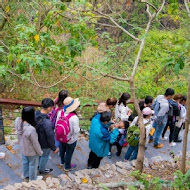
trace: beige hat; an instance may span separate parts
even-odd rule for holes
[[[103,112],[110,111],[109,107],[107,106],[105,102],[100,102],[102,103],[99,103],[97,110],[97,112],[102,113]]]
[[[74,99],[70,97],[69,97],[65,98],[65,99],[63,103],[64,103],[64,112],[66,113],[70,113],[77,109],[79,107],[80,103],[79,98]]]

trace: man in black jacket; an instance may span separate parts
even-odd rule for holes
[[[56,149],[54,137],[53,125],[49,118],[48,114],[50,113],[54,105],[54,101],[49,98],[46,98],[42,100],[42,108],[40,111],[36,111],[36,115],[35,113],[36,119],[36,128],[38,135],[38,139],[42,149],[43,153],[44,154],[40,157],[39,168],[39,173],[42,174],[46,174],[51,172],[54,170],[51,168],[45,168],[49,158],[51,150],[52,150],[55,155],[59,150],[57,147]]]

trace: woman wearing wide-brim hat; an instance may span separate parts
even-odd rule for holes
[[[61,165],[64,166],[64,170],[67,171],[68,171],[72,170],[76,168],[76,164],[71,164],[71,161],[74,150],[76,146],[77,141],[80,130],[79,123],[79,119],[76,113],[76,109],[79,107],[80,103],[79,99],[74,99],[70,97],[66,97],[64,101],[64,107],[62,111],[62,115],[64,112],[64,116],[69,118],[69,123],[70,131],[68,135],[67,136],[68,142],[66,143],[60,143],[59,147],[60,149]],[[61,112],[59,112],[57,117],[57,121],[56,122],[58,121],[61,115]]]

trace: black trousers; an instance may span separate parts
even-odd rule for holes
[[[167,130],[167,129],[169,125],[170,131],[169,138],[169,142],[172,142],[174,139],[175,123],[173,122],[168,122],[166,125],[162,134],[162,136],[163,138]]]
[[[88,167],[94,168],[98,168],[100,164],[100,160],[101,161],[103,157],[98,157],[95,153],[91,151],[89,155],[88,163]]]
[[[117,142],[116,142],[112,144],[110,144],[110,150],[109,150],[111,153],[112,146],[116,145],[115,146],[117,147],[117,151],[116,155],[119,156],[120,156],[122,150],[122,146],[119,146],[121,145]]]

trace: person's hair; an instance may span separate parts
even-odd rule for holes
[[[145,118],[149,116],[150,115],[144,115],[143,113],[143,118]]]
[[[153,102],[153,97],[151,96],[146,96],[145,100],[145,104],[148,104]]]
[[[181,100],[182,98],[182,94],[175,94],[173,98],[175,100]]]
[[[100,121],[103,122],[109,122],[111,119],[112,115],[110,111],[105,111],[107,112],[102,112],[100,117]]]
[[[35,127],[36,123],[35,122],[35,111],[34,107],[30,106],[26,107],[24,107],[22,111],[22,117],[21,115],[22,120],[27,122],[31,125]]]
[[[130,96],[131,97],[129,93],[123,93],[119,99],[118,105],[122,104],[121,103],[125,104],[123,105],[126,106],[126,102],[129,98],[130,100]]]
[[[129,122],[127,121],[123,121],[125,128],[126,131],[129,127]]]
[[[42,108],[46,109],[50,107],[53,107],[54,105],[54,104],[53,100],[49,98],[44,98],[46,99],[43,99],[41,104]]]
[[[180,101],[180,102],[187,101],[187,96],[182,96],[181,100]]]
[[[117,102],[117,99],[115,98],[108,98],[106,102],[106,105],[110,106],[112,106],[110,105],[115,106]]]
[[[66,90],[62,90],[59,92],[58,99],[57,103],[56,103],[59,108],[62,108],[64,106],[63,101],[64,101],[67,96],[68,98],[69,92]]]
[[[170,96],[174,95],[175,92],[174,91],[172,88],[168,88],[167,90],[166,88],[165,95],[166,97],[172,95]]]

